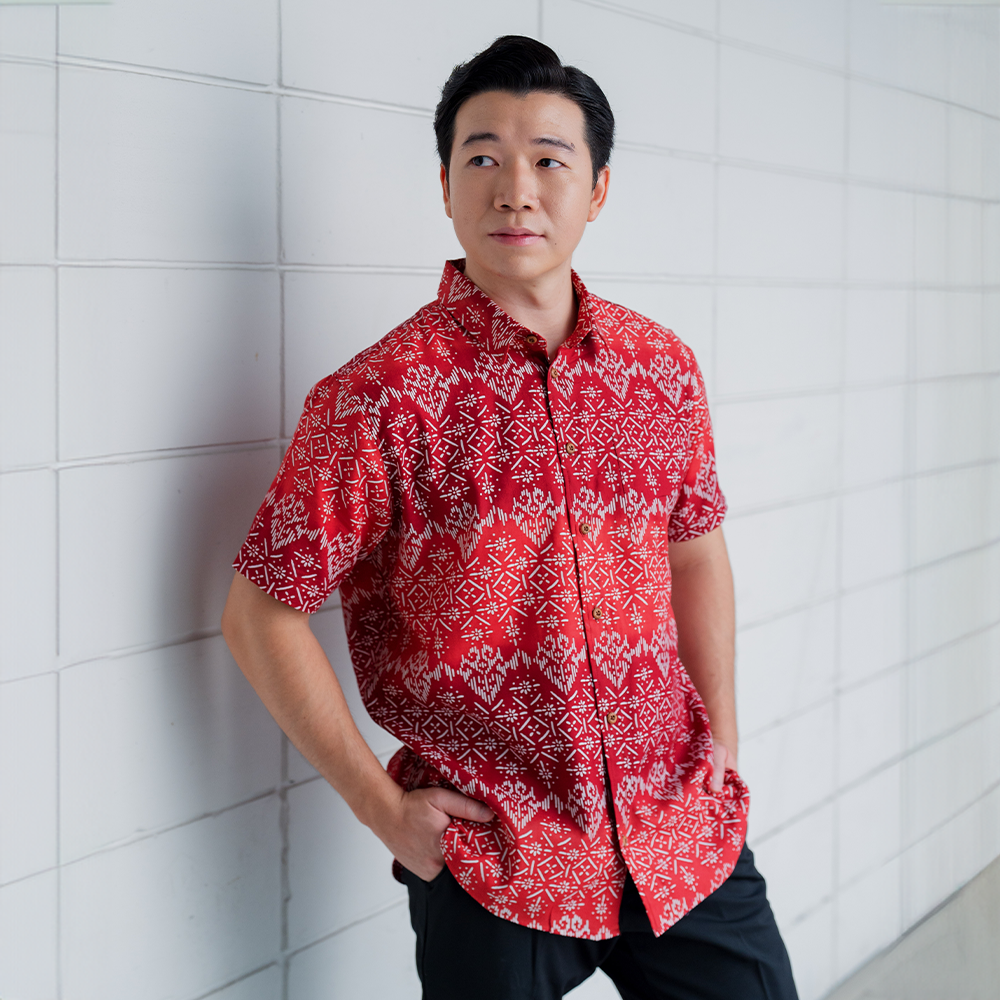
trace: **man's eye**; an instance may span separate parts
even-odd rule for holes
[[[480,154],[471,158],[471,164],[475,166],[485,166],[495,164],[495,161],[490,156]]]
[[[548,169],[563,166],[561,162],[553,158],[543,158],[539,160],[539,166]]]

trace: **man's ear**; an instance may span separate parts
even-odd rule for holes
[[[451,219],[452,215],[450,200],[450,190],[447,169],[443,163],[440,168],[440,180],[442,188],[445,211],[448,218]]]
[[[597,218],[606,201],[608,192],[610,175],[610,168],[606,164],[598,173],[598,177],[592,193],[591,203],[587,221],[592,222]]]

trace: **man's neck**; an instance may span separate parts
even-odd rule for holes
[[[465,269],[466,276],[512,318],[544,339],[550,360],[574,328],[577,320],[577,301],[571,278],[570,264],[527,281],[502,276],[478,267],[474,261],[467,259]]]

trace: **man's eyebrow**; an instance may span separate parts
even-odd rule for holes
[[[469,135],[462,144],[463,147],[479,142],[484,141],[500,142],[500,138],[496,133],[488,132],[477,132]]]
[[[538,145],[552,146],[557,148],[564,149],[571,152],[576,152],[576,148],[574,144],[565,140],[551,136],[542,136],[533,140],[533,144]]]

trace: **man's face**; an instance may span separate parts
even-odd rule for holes
[[[467,270],[484,271],[501,278],[530,282],[568,263],[588,223],[598,216],[607,195],[608,169],[604,167],[594,187],[591,157],[585,139],[583,113],[576,103],[563,96],[533,91],[522,98],[505,92],[486,92],[470,98],[458,109],[449,172],[441,171],[445,207],[467,256]]]

